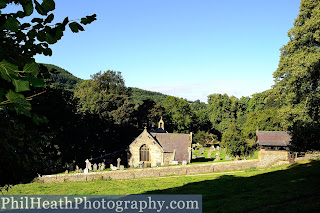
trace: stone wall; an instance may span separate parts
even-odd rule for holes
[[[124,179],[143,178],[147,178],[164,176],[175,175],[183,175],[194,174],[207,173],[228,171],[241,170],[252,168],[265,168],[274,165],[279,162],[288,162],[288,157],[289,153],[286,151],[269,151],[261,150],[259,153],[259,159],[253,160],[247,160],[233,161],[213,163],[195,164],[183,166],[178,166],[160,167],[154,168],[136,169],[120,170],[116,171],[94,172],[88,174],[80,173],[73,174],[53,175],[46,175],[38,178],[39,181],[44,183],[57,182],[83,181],[100,180]]]
[[[215,163],[197,164],[193,165],[179,166],[174,166],[153,168],[139,169],[131,169],[127,170],[119,171],[93,172],[88,174],[80,173],[72,174],[50,175],[46,175],[38,178],[40,182],[48,183],[53,182],[59,182],[82,181],[101,180],[122,179],[145,178],[150,177],[154,177],[174,175],[182,175],[193,174],[208,173],[224,171],[236,170],[245,169],[257,166],[258,160],[248,160],[244,161],[238,161]]]
[[[262,148],[259,152],[259,164],[256,166],[259,168],[264,168],[269,167],[276,163],[280,161],[289,161],[289,152],[284,150],[283,151],[277,150],[269,150],[267,151],[263,149]]]

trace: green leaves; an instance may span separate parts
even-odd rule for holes
[[[23,70],[24,72],[32,74],[33,76],[37,76],[39,72],[39,67],[37,63],[33,62],[25,65]]]
[[[0,2],[0,9],[7,7],[5,6],[10,2],[7,0],[3,0],[1,1]]]
[[[28,0],[30,1],[23,2],[21,3],[25,14],[26,16],[30,16],[33,12],[34,7],[33,6],[32,0]]]
[[[90,16],[86,16],[85,18],[81,18],[81,24],[82,24],[86,25],[91,23],[96,20],[96,14],[94,14]]]
[[[40,5],[47,11],[53,11],[55,8],[55,2],[52,0],[43,0],[43,3]]]
[[[4,60],[0,62],[0,76],[5,80],[9,82],[11,82],[12,77],[16,77],[18,76],[17,72],[18,68],[17,66],[12,64],[5,60]]]
[[[5,21],[4,28],[6,29],[14,32],[18,31],[20,24],[20,23],[16,18],[10,17]]]
[[[73,33],[76,33],[80,31],[84,31],[84,29],[81,25],[76,22],[71,22],[69,25],[69,26]]]
[[[35,6],[36,4],[35,8],[37,12],[41,15],[47,15],[47,10],[35,0],[34,0]]]
[[[12,81],[15,87],[15,91],[17,92],[21,92],[30,90],[29,83],[30,82],[24,79],[22,79],[15,77],[12,79]]]
[[[9,90],[9,92],[5,95],[7,99],[11,102],[14,108],[18,114],[24,114],[28,116],[31,116],[30,112],[31,108],[31,105],[25,98],[22,94],[15,92],[11,90]]]
[[[43,87],[45,84],[45,82],[43,78],[41,78],[29,77],[28,79],[33,87]]]
[[[68,16],[60,23],[51,24],[54,19],[54,14],[49,12],[55,9],[55,0],[19,0],[15,1],[9,0],[0,0],[0,9],[5,8],[10,3],[20,4],[23,8],[19,11],[11,13],[5,13],[1,10],[0,30],[4,32],[1,39],[2,42],[0,54],[0,78],[1,82],[0,89],[0,105],[8,104],[8,108],[14,108],[17,112],[23,108],[23,114],[28,114],[29,106],[28,101],[21,97],[18,99],[14,99],[14,94],[30,90],[33,87],[41,87],[45,85],[45,78],[49,78],[48,70],[43,69],[44,66],[35,63],[34,56],[38,54],[42,54],[48,56],[52,56],[52,51],[49,46],[61,39],[68,24],[72,32],[84,31],[83,25],[89,24],[96,19],[96,15],[87,16],[81,20],[81,24],[74,21],[69,21]],[[32,17],[32,21],[21,21],[26,23],[21,24],[17,19],[33,15],[35,11],[43,17]],[[11,97],[15,105],[9,104],[10,100],[5,100],[5,96]]]
[[[44,24],[51,23],[52,22],[54,18],[54,14],[50,13],[52,14],[48,15],[44,22]]]

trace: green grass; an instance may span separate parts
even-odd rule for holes
[[[204,150],[204,151],[200,157],[202,157],[201,161],[205,161],[210,162],[214,160],[217,152],[218,152],[218,150],[211,152],[210,158],[207,156],[210,149],[209,147],[205,147]],[[219,161],[213,161],[216,162],[222,162],[234,160],[236,158],[229,156],[231,160],[225,160],[225,158],[227,154],[223,151],[225,149],[221,149],[220,155],[219,155],[221,160]],[[247,160],[256,159],[258,159],[258,155],[259,151],[255,151],[254,154],[256,155],[248,156],[246,158]],[[199,150],[195,150],[194,153],[195,156],[199,156],[198,155]],[[194,158],[194,162],[197,163],[199,163],[196,158]]]
[[[13,194],[17,195],[36,194],[90,195],[131,194],[202,194],[203,198],[203,206],[204,212],[246,212],[256,210],[252,212],[316,212],[320,207],[320,159],[311,162],[288,165],[261,170],[255,169],[250,169],[243,172],[223,173],[189,176],[169,177],[142,179],[120,180],[85,182],[51,183],[35,183],[15,185],[5,194]]]

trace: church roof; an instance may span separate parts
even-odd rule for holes
[[[257,143],[262,146],[287,146],[291,140],[291,136],[287,133],[289,132],[281,131],[257,131],[257,135],[256,133],[257,139]]]
[[[184,160],[188,160],[189,155],[188,151],[188,147],[191,139],[190,138],[190,134],[172,133],[160,133],[150,132],[150,133],[154,138],[162,147],[165,153],[166,152],[174,152],[175,149],[176,155],[175,160],[181,162]]]
[[[148,132],[150,133],[167,133],[167,131],[160,128],[155,129]]]

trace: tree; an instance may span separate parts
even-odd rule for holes
[[[43,0],[41,4],[36,0],[1,0],[0,5],[0,80],[0,125],[1,133],[0,148],[1,152],[0,165],[1,174],[7,174],[0,179],[0,186],[10,183],[15,183],[20,181],[25,177],[34,176],[37,169],[52,161],[51,156],[57,154],[55,147],[51,142],[52,135],[39,131],[41,125],[48,121],[43,117],[31,111],[31,105],[30,101],[36,96],[45,92],[36,88],[45,86],[45,79],[49,78],[49,71],[44,65],[36,63],[34,56],[37,54],[42,54],[48,56],[52,55],[52,51],[49,46],[61,39],[68,24],[72,32],[84,31],[83,25],[89,24],[96,19],[96,15],[88,16],[81,19],[80,23],[65,18],[61,23],[52,23],[54,19],[54,15],[51,11],[55,10],[55,4],[54,0]],[[2,9],[6,8],[10,4],[14,4],[22,6],[22,10],[10,13],[4,13]],[[32,19],[30,23],[23,21],[29,16],[34,15],[36,11],[42,18],[36,17]]]
[[[246,138],[253,139],[256,135],[256,131],[257,129],[261,131],[279,131],[283,130],[282,126],[281,125],[281,120],[282,120],[279,116],[278,109],[274,108],[270,108],[272,109],[268,109],[260,111],[252,112],[246,115],[246,121],[242,126],[242,133]]]
[[[130,90],[125,85],[124,80],[120,72],[111,71],[110,69],[105,72],[99,72],[91,76],[92,80],[85,81],[78,85],[75,93],[75,97],[79,99],[79,112],[85,113],[98,114],[102,118],[109,120],[111,119],[117,122],[121,123],[122,117],[128,114],[124,111],[128,109],[123,108],[123,104],[130,104]],[[134,107],[133,101],[131,107]],[[123,110],[120,110],[121,106]]]
[[[248,155],[250,151],[250,147],[249,145],[244,138],[241,133],[241,129],[239,125],[234,123],[231,123],[228,128],[223,134],[221,143],[220,143],[223,148],[224,146],[227,150],[227,153],[233,156],[240,155]]]
[[[203,131],[199,131],[194,135],[193,140],[196,143],[198,143],[202,145],[210,144],[210,142],[215,143],[217,140],[217,136],[211,133],[210,133]]]
[[[0,49],[5,51],[0,51],[0,106],[6,106],[10,109],[14,109],[18,113],[30,116],[31,104],[29,103],[30,97],[26,99],[23,93],[35,87],[40,87],[44,86],[44,78],[48,77],[48,69],[43,65],[35,63],[34,55],[41,54],[48,56],[52,55],[52,51],[49,46],[55,43],[62,38],[64,32],[68,24],[73,33],[85,30],[82,25],[88,24],[96,19],[96,14],[81,19],[80,24],[74,21],[70,21],[66,17],[62,23],[58,23],[52,24],[54,17],[54,13],[49,13],[55,9],[55,4],[54,0],[44,0],[41,4],[36,0],[2,0],[0,4],[0,10],[11,4],[21,5],[24,10],[13,13],[1,13],[0,18]],[[35,11],[44,18],[33,18],[30,23],[22,23],[17,19],[22,19],[32,15]]]
[[[284,105],[282,116],[286,117],[287,125],[292,126],[295,121],[300,120],[315,122],[319,122],[320,98],[320,89],[319,85],[320,81],[320,38],[319,34],[320,28],[320,0],[301,0],[300,11],[294,23],[294,26],[288,33],[290,40],[286,45],[281,48],[281,54],[278,68],[273,75],[275,79],[275,88],[279,94],[279,98]]]
[[[236,97],[232,96],[230,97],[226,94],[223,95],[219,94],[213,94],[208,96],[208,106],[207,104],[208,111],[208,115],[214,129],[218,130],[221,134],[226,130],[231,123],[236,121],[237,117],[238,105],[238,100]]]
[[[175,132],[183,133],[188,133],[191,131],[192,123],[194,116],[194,115],[189,103],[185,100],[184,99],[171,96],[168,96],[161,104],[166,110],[166,111],[169,115],[171,119],[170,123],[172,122],[173,127],[172,131]]]
[[[290,40],[286,45],[281,48],[281,54],[278,68],[274,73],[275,83],[274,87],[279,95],[278,100],[283,106],[280,112],[285,121],[284,125],[288,126],[293,136],[292,141],[299,141],[293,137],[302,138],[305,140],[310,139],[308,127],[320,125],[320,89],[319,85],[320,81],[320,22],[320,0],[302,0],[300,6],[300,12],[294,22],[294,27],[287,33]],[[305,152],[309,148],[301,142]],[[315,141],[308,141],[309,144],[313,144]],[[318,133],[318,138],[320,138],[320,133]]]

